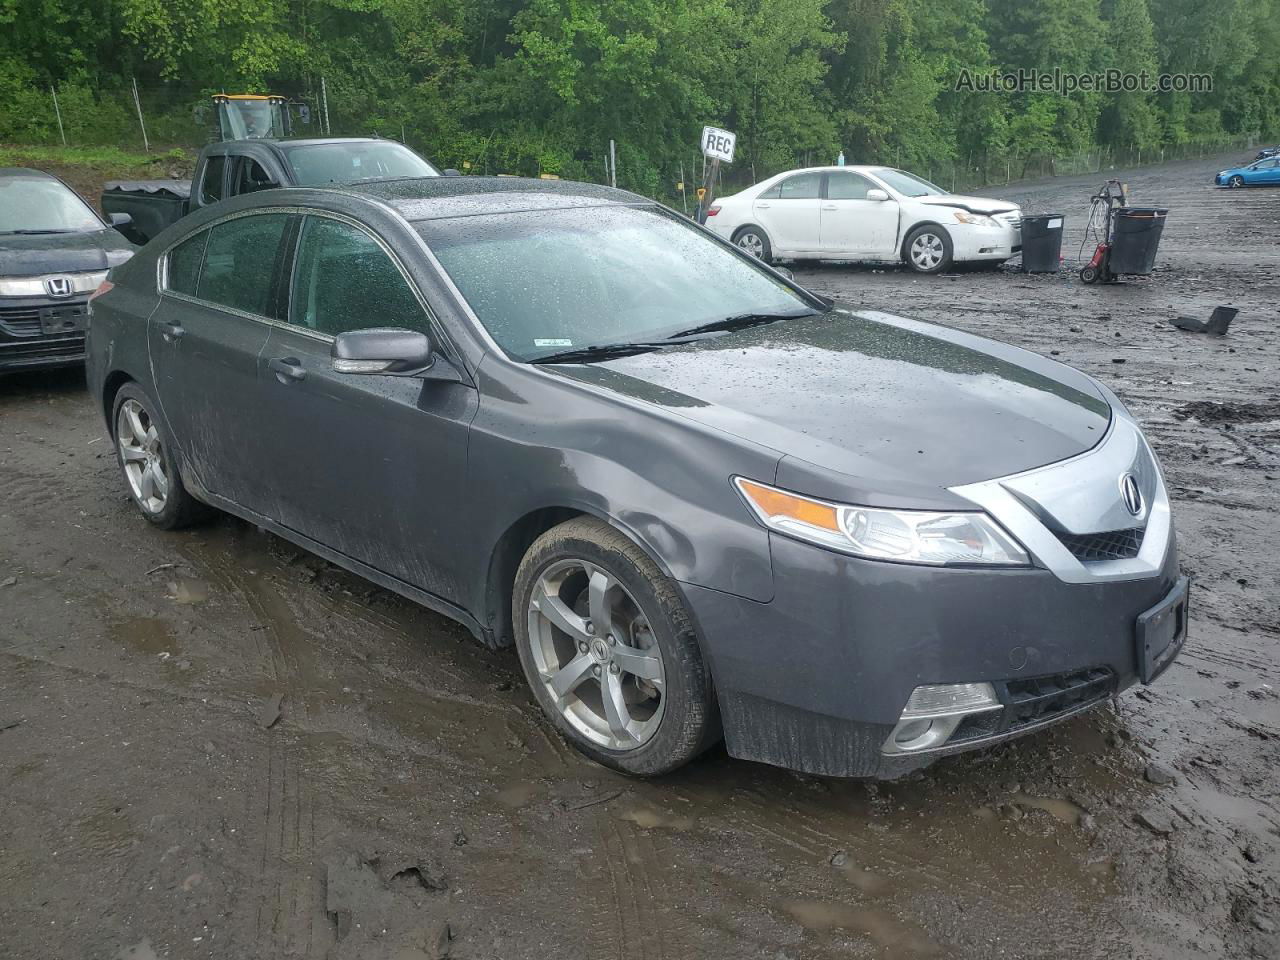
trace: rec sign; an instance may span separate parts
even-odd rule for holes
[[[722,161],[726,163],[732,163],[736,142],[736,134],[716,127],[704,126],[702,133],[701,146],[703,155],[709,158]]]

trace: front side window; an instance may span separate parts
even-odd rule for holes
[[[819,196],[821,180],[821,174],[816,172],[797,174],[781,182],[780,199],[817,199]]]
[[[699,228],[656,208],[611,206],[449,218],[414,224],[494,340],[510,355],[526,362],[574,348],[657,340],[696,326],[744,314],[797,316],[815,313],[813,306],[764,267],[706,236]]]
[[[391,327],[428,332],[428,319],[405,277],[381,246],[367,233],[351,224],[323,217],[310,216],[304,221],[294,273],[289,323],[332,337],[348,331],[380,327]]]
[[[199,299],[258,316],[272,317],[271,300],[273,281],[276,274],[281,242],[289,216],[285,214],[261,214],[241,217],[220,223],[210,228],[196,294]]]
[[[827,199],[850,199],[865,200],[867,196],[867,191],[874,188],[873,184],[865,178],[855,173],[849,172],[833,172],[828,175]]]
[[[204,230],[174,246],[169,253],[165,287],[170,291],[191,296],[196,296],[202,262],[209,231]]]
[[[226,157],[221,155],[214,155],[207,158],[204,174],[201,183],[201,201],[205,204],[211,204],[223,199],[223,185]]]
[[[258,161],[248,157],[240,157],[237,162],[235,179],[236,185],[233,193],[239,195],[277,186]]]
[[[19,175],[0,179],[0,233],[48,234],[99,231],[105,228],[103,223],[92,210],[76,193],[59,181],[48,178]]]

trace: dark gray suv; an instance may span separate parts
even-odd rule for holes
[[[723,737],[732,755],[835,776],[893,777],[939,757],[1032,731],[1096,705],[1136,681],[1152,681],[1183,645],[1188,581],[1179,574],[1168,496],[1155,455],[1122,404],[1100,383],[1059,363],[954,330],[834,305],[663,207],[625,192],[583,184],[479,178],[445,178],[263,193],[207,208],[167,230],[112,276],[92,302],[88,371],[134,501],[155,525],[174,528],[218,507],[462,622],[490,646],[516,645],[534,696],[563,735],[595,760],[637,775],[669,772]]]

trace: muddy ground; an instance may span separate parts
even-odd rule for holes
[[[798,270],[801,282],[859,304],[950,324],[1056,355],[1111,383],[1147,428],[1171,482],[1185,567],[1196,579],[1189,646],[1160,682],[1052,731],[984,753],[951,758],[904,782],[878,785],[808,778],[714,754],[659,782],[632,782],[581,759],[550,732],[523,685],[514,653],[484,651],[459,627],[230,518],[178,535],[151,530],[131,506],[78,372],[0,379],[0,958],[87,958],[645,958],[1227,958],[1280,956],[1280,491],[1280,190],[1219,193],[1206,184],[1222,157],[1128,173],[1136,201],[1172,207],[1156,277],[1107,288],[1085,287],[1072,277],[970,272],[934,278],[837,265]],[[1073,257],[1093,176],[993,191],[1069,217],[1068,257]],[[1180,312],[1204,317],[1219,303],[1242,311],[1223,340],[1174,331],[1165,321]]]

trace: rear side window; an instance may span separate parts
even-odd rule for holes
[[[223,185],[226,157],[221,155],[214,155],[207,158],[204,174],[201,183],[201,202],[205,204],[215,203],[223,198]]]
[[[817,199],[819,196],[821,173],[803,173],[788,178],[780,184],[780,199]]]
[[[322,217],[308,216],[304,222],[295,266],[289,323],[327,335],[376,327],[393,327],[428,332],[428,318],[406,279],[388,255],[370,235],[350,224]]]
[[[865,178],[855,173],[849,172],[833,172],[828,174],[827,199],[866,199],[867,191],[874,188],[873,184]]]
[[[202,300],[259,316],[273,316],[270,309],[273,280],[275,276],[281,242],[290,215],[284,214],[259,214],[241,217],[218,224],[209,229],[203,265],[198,282],[197,295]]]
[[[178,244],[169,252],[165,287],[171,291],[192,296],[196,295],[201,266],[209,231],[203,231]]]

